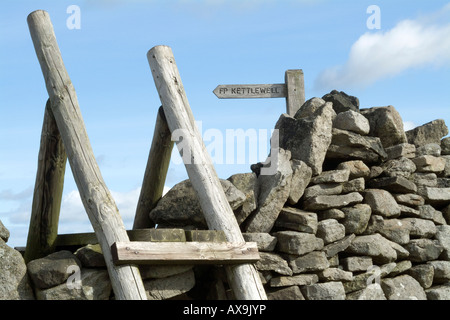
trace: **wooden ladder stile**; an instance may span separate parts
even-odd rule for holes
[[[164,111],[168,126],[172,134],[184,139],[175,141],[186,168],[191,183],[198,197],[208,227],[212,230],[223,230],[228,242],[235,243],[245,243],[245,242],[233,212],[228,202],[208,152],[196,125],[171,48],[167,46],[156,46],[148,51],[147,57],[153,77]],[[228,281],[237,299],[242,300],[266,300],[267,296],[258,273],[253,264],[247,263],[227,266],[226,267]]]
[[[128,242],[129,239],[116,205],[104,182],[93,153],[81,114],[75,90],[63,62],[49,15],[46,11],[40,10],[30,13],[27,19],[31,36],[44,78],[51,103],[51,110],[53,114],[64,145],[73,174],[84,206],[102,249],[116,300],[146,300],[147,298],[138,267],[134,265],[117,265],[113,263],[110,247],[115,242]],[[33,233],[30,237],[27,242],[33,241]],[[34,222],[34,217],[30,220]]]
[[[30,225],[24,256],[27,262],[54,252],[58,245],[70,246],[81,241],[100,244],[116,300],[148,300],[137,264],[172,263],[216,264],[225,265],[229,284],[236,298],[242,300],[266,300],[267,296],[258,273],[253,264],[260,259],[256,243],[245,242],[233,212],[227,200],[214,167],[195,123],[171,49],[166,46],[156,46],[146,54],[162,104],[158,111],[154,134],[133,227],[131,231],[126,230],[114,200],[103,179],[92,149],[81,114],[75,90],[63,62],[49,15],[46,11],[38,10],[30,13],[27,19],[31,36],[49,96],[45,113]],[[153,226],[147,215],[162,196],[164,185],[174,143],[172,139],[174,132],[181,132],[184,144],[177,144],[193,187],[197,194],[209,229],[222,231],[225,241],[211,242],[160,243],[142,240]],[[58,224],[64,180],[65,166],[68,160],[85,209],[95,233],[67,235],[57,235]],[[137,237],[138,241],[130,241],[131,237]]]

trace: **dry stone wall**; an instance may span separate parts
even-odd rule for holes
[[[261,258],[256,265],[270,300],[450,300],[450,138],[444,138],[449,132],[443,120],[436,120],[405,132],[400,114],[391,106],[360,109],[359,100],[342,92],[333,91],[320,98],[313,98],[307,101],[293,117],[283,113],[275,125],[279,133],[280,150],[265,162],[251,165],[252,172],[235,174],[221,183],[246,240],[257,242]],[[42,259],[32,261],[25,266],[19,255],[6,245],[7,238],[5,228],[0,228],[2,255],[14,255],[16,260],[0,258],[1,270],[11,270],[7,277],[0,273],[0,299],[114,299],[102,256],[98,246],[89,245],[72,251],[62,250]],[[179,266],[140,267],[149,299],[233,299],[233,294],[229,287],[222,266]],[[149,215],[160,229],[173,234],[207,229],[199,203],[189,181],[182,181],[168,192]],[[67,283],[73,283],[68,268],[75,265],[81,270],[82,287],[73,289]],[[275,164],[277,169],[274,175],[263,175],[261,170]],[[166,241],[180,241],[180,237],[166,236]]]

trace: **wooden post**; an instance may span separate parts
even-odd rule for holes
[[[169,128],[173,136],[180,136],[182,140],[177,141],[177,146],[184,161],[187,172],[193,187],[196,192],[209,229],[223,230],[228,242],[245,242],[242,235],[232,210],[227,200],[211,159],[202,140],[201,136],[194,122],[194,118],[185,93],[181,79],[171,48],[166,46],[157,46],[148,51],[147,56],[156,87],[162,103]],[[258,273],[252,264],[242,264],[226,267],[229,283],[237,299],[246,300],[250,299],[258,300],[267,298]]]
[[[154,227],[154,222],[150,220],[149,215],[150,211],[154,208],[162,196],[174,143],[171,139],[171,134],[166,121],[163,108],[161,106],[158,111],[152,143],[145,172],[139,199],[137,206],[133,229],[141,229]]]
[[[116,266],[113,262],[110,248],[113,243],[121,241],[129,241],[124,225],[114,201],[104,182],[94,156],[81,114],[75,90],[63,63],[50,18],[47,12],[39,10],[31,13],[27,19],[34,46],[43,74],[51,103],[51,107],[65,147],[73,174],[80,193],[81,198],[103,252],[116,299],[121,300],[127,299],[134,300],[140,299],[147,300],[146,294],[138,268],[132,265]]]
[[[287,113],[291,116],[294,116],[295,114],[304,103],[305,101],[304,76],[303,72],[300,68],[299,70],[287,70],[285,73],[285,82],[287,87],[286,106]]]
[[[28,233],[27,244],[24,256],[26,262],[43,257],[53,252],[55,248],[58,231],[58,226],[60,211],[64,182],[65,169],[67,161],[67,155],[56,123],[51,108],[49,99],[46,104],[42,129],[36,178],[32,206],[30,224]]]

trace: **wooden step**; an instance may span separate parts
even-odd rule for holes
[[[220,265],[229,264],[233,264],[252,263],[258,261],[260,258],[256,242],[244,242],[240,243],[222,242],[116,242],[111,247],[113,261],[116,265],[121,264],[216,264]]]

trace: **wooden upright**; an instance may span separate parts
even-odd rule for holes
[[[50,98],[46,104],[39,151],[37,172],[33,197],[31,216],[26,248],[24,259],[26,262],[43,257],[53,252],[55,248],[58,231],[58,226],[64,181],[65,171],[67,160],[67,156],[62,139],[57,126],[51,107]]]
[[[174,143],[171,139],[171,134],[166,121],[163,108],[161,106],[158,111],[152,143],[145,172],[139,199],[138,202],[133,227],[133,229],[138,229],[154,227],[154,223],[149,219],[149,212],[155,207],[162,196],[166,178],[170,162],[171,155]]]
[[[27,19],[31,36],[43,74],[51,103],[51,108],[65,147],[70,165],[84,206],[102,249],[116,300],[146,300],[147,298],[141,277],[138,268],[133,265],[114,265],[110,248],[114,242],[128,242],[129,239],[118,210],[110,193],[105,184],[95,159],[89,139],[84,125],[75,90],[64,65],[55,36],[49,14],[41,10],[31,12]]]
[[[181,141],[176,141],[178,149],[183,159],[188,175],[193,187],[196,192],[209,229],[223,230],[228,242],[245,243],[244,239],[232,210],[227,200],[212,162],[194,121],[194,117],[191,110],[171,48],[166,46],[157,46],[148,51],[147,56],[156,87],[160,97],[169,128],[173,136],[183,137]],[[226,267],[228,281],[237,299],[244,300],[256,300],[267,299],[261,280],[258,273],[252,264],[239,264]]]

